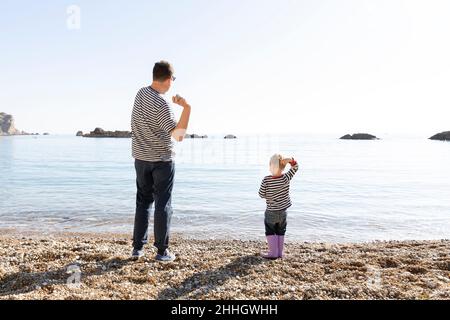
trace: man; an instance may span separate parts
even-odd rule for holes
[[[172,213],[171,201],[175,168],[173,160],[173,145],[172,138],[179,142],[183,140],[189,121],[191,108],[184,98],[177,95],[171,100],[183,108],[179,121],[175,121],[172,110],[163,96],[170,88],[175,79],[173,67],[167,61],[162,61],[155,64],[153,71],[153,80],[152,84],[139,90],[136,97],[132,114],[131,124],[132,130],[132,155],[135,159],[136,181],[137,188],[135,221],[134,225],[132,257],[137,259],[144,255],[143,247],[148,241],[149,212],[154,204],[154,245],[157,249],[156,260],[168,262],[175,260],[175,255],[168,250],[170,226]]]

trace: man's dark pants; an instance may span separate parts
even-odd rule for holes
[[[154,216],[154,236],[155,240],[154,245],[158,250],[158,254],[163,254],[169,245],[169,237],[171,218],[172,214],[171,199],[174,180],[175,166],[173,162],[149,162],[136,159],[135,162],[137,193],[136,200],[136,208],[133,239],[133,247],[136,249],[142,249],[143,245],[148,243],[148,229],[150,213],[154,203],[155,207]]]

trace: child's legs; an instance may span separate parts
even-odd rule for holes
[[[275,230],[275,234],[280,236],[284,236],[286,232],[287,224],[287,211],[285,210],[279,212],[278,219]]]
[[[265,226],[265,235],[267,236],[276,235],[277,229],[276,225],[277,223],[277,219],[276,214],[272,211],[267,210],[266,209],[264,222]]]
[[[265,226],[266,236],[273,235],[285,235],[286,231],[287,223],[287,210],[273,211],[266,210],[265,215]]]

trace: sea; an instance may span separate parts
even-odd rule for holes
[[[290,192],[292,204],[288,211],[287,241],[346,243],[392,240],[432,240],[450,238],[450,142],[432,141],[423,136],[406,136],[385,134],[381,139],[368,141],[340,140],[337,134],[282,134],[241,135],[236,139],[224,139],[224,135],[212,135],[205,139],[186,139],[174,147],[176,173],[172,204],[174,209],[171,232],[198,239],[229,239],[258,240],[264,238],[264,219],[265,201],[257,196],[261,181],[269,172],[269,158],[275,153],[294,158],[299,162],[299,170],[292,181]],[[46,136],[0,136],[0,229],[47,234],[58,232],[119,233],[132,235],[136,193],[134,160],[131,156],[131,140],[126,138],[86,138],[69,135],[50,135]]]

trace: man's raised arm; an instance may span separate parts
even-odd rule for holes
[[[176,127],[172,130],[171,134],[174,139],[179,142],[183,140],[187,130],[189,122],[191,110],[191,106],[187,103],[185,99],[177,95],[172,98],[173,103],[180,105],[183,109],[182,113]]]

